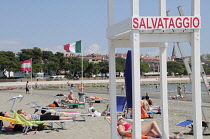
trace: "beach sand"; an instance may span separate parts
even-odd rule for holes
[[[17,138],[26,139],[31,138],[56,139],[60,138],[81,139],[111,139],[110,127],[109,123],[102,117],[87,117],[87,121],[76,121],[66,123],[67,130],[60,129],[59,132],[55,131],[51,131],[50,133],[45,133],[49,130],[38,131],[38,135],[33,135],[34,131],[29,131],[30,135],[25,135],[21,132],[0,132],[0,139],[12,139]],[[13,101],[7,101],[15,96],[24,95],[22,101],[17,100],[15,110],[23,109],[27,112],[32,113],[34,112],[34,108],[29,105],[24,105],[33,101],[38,101],[39,106],[46,106],[52,103],[56,98],[52,96],[61,93],[66,95],[70,94],[68,88],[61,88],[39,89],[39,88],[33,90],[31,95],[27,96],[25,94],[25,89],[20,89],[8,90],[0,91],[0,99],[1,97],[0,106],[0,111],[10,111]],[[191,130],[187,127],[182,127],[175,125],[180,122],[188,119],[192,119],[192,106],[191,95],[187,93],[187,96],[182,100],[172,100],[170,97],[168,102],[169,106],[169,111],[168,115],[169,119],[169,130],[170,134],[173,134],[182,131],[185,133],[183,137],[185,139],[192,139],[193,135],[186,134]],[[83,92],[88,96],[96,96],[104,98],[109,98],[109,96],[106,87],[87,87]],[[161,102],[159,98],[161,93],[155,90],[152,92],[148,92],[150,97],[153,101],[155,106],[160,106]],[[94,107],[97,111],[101,112],[106,109],[106,105],[110,102],[106,101],[105,103],[94,103]],[[160,127],[161,121],[161,115],[156,113],[153,119],[145,119],[142,124],[146,123],[152,120],[156,120]],[[67,110],[75,110],[79,112],[87,112],[88,105],[85,109],[80,108],[78,109],[64,109]],[[206,135],[202,138],[209,139],[210,137],[210,131],[206,129]],[[77,88],[74,88],[74,95],[78,97],[78,92]],[[117,94],[121,94],[119,85],[117,88]],[[210,110],[209,107],[206,111],[210,117]],[[142,92],[142,95],[146,94],[146,92]],[[82,117],[77,116],[78,120]],[[6,126],[9,123],[4,122]]]

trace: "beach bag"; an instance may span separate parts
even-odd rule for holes
[[[55,104],[55,107],[59,107],[58,103],[55,101],[52,103]]]
[[[149,117],[147,113],[143,107],[143,104],[141,102],[140,106],[141,104],[141,119],[148,118]]]
[[[57,106],[53,103],[48,105],[50,106],[48,107],[55,107]]]

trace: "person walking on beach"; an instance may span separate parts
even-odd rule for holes
[[[177,88],[177,92],[180,97],[182,96],[181,92],[182,94],[182,90],[180,84]]]
[[[29,85],[27,80],[26,85],[26,95],[29,95]]]
[[[123,83],[121,86],[121,94],[124,94],[125,92],[125,85]]]
[[[109,88],[110,88],[109,84],[107,84],[107,93],[109,93]]]
[[[184,94],[186,95],[186,85],[183,85]]]

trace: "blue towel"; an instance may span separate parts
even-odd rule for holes
[[[146,110],[147,114],[157,113],[159,111],[150,110],[152,111],[147,111]]]

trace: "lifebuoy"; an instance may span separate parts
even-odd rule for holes
[[[79,83],[78,86],[78,90],[82,91],[83,90],[84,90],[86,86],[85,85],[84,83]]]

